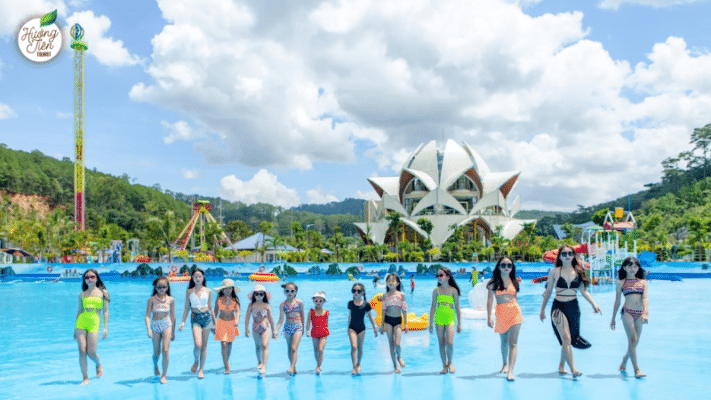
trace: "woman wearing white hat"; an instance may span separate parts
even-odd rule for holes
[[[221,342],[222,348],[222,356],[225,369],[224,373],[228,375],[230,371],[229,360],[232,348],[232,343],[239,334],[238,326],[240,314],[240,302],[236,294],[241,290],[236,287],[232,279],[224,279],[219,287],[213,288],[218,295],[214,308],[217,314],[216,323],[215,339]]]
[[[329,311],[323,309],[323,305],[326,301],[326,294],[322,291],[318,291],[312,296],[315,306],[310,311],[307,318],[306,333],[313,338],[312,339],[317,366],[315,372],[318,376],[321,371],[321,365],[323,361],[324,351],[327,340],[327,338],[330,334],[328,327],[328,321]],[[309,333],[309,329],[312,325],[312,327]]]
[[[251,302],[246,312],[245,325],[245,336],[249,337],[250,332],[249,327],[250,316],[253,321],[252,333],[254,334],[254,338],[256,349],[256,354],[258,362],[257,369],[261,374],[265,374],[268,357],[268,345],[271,334],[275,340],[277,333],[274,327],[274,322],[269,302],[270,294],[262,284],[255,286],[253,291],[247,295]]]

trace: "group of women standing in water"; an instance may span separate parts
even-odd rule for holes
[[[303,301],[297,298],[298,288],[294,282],[282,284],[286,298],[279,306],[279,319],[275,325],[269,301],[272,296],[263,285],[257,285],[247,296],[250,301],[245,316],[245,336],[253,335],[257,360],[257,372],[264,374],[267,366],[270,338],[276,339],[282,326],[290,365],[286,374],[295,375],[299,344],[304,334],[311,337],[317,365],[316,374],[320,373],[329,330],[328,323],[329,311],[325,309],[326,295],[321,290],[312,296],[314,306],[306,315]],[[183,315],[178,329],[182,331],[189,313],[194,343],[192,372],[203,378],[207,346],[211,331],[221,344],[225,374],[230,372],[229,359],[234,339],[239,335],[240,303],[237,294],[240,290],[231,279],[226,279],[214,290],[218,295],[213,307],[211,290],[206,287],[205,275],[199,268],[192,273],[186,294]],[[567,374],[565,367],[566,362],[574,378],[583,374],[574,365],[572,348],[586,349],[591,346],[580,334],[580,310],[577,298],[578,290],[596,314],[602,312],[586,289],[591,283],[572,246],[564,245],[559,249],[555,266],[549,272],[540,313],[541,322],[546,318],[546,304],[555,291],[551,315],[553,330],[561,346],[559,374]],[[382,297],[382,324],[378,331],[362,283],[355,283],[352,288],[353,299],[347,305],[349,315],[347,332],[351,346],[352,374],[359,375],[366,329],[365,316],[369,319],[375,337],[380,333],[387,336],[394,371],[398,373],[405,367],[400,342],[402,333],[407,331],[407,304],[398,274],[389,274],[386,278],[386,290]],[[502,370],[510,381],[514,380],[513,370],[516,361],[518,336],[523,319],[517,297],[519,287],[514,261],[505,256],[498,260],[488,284],[487,323],[501,338]],[[625,371],[628,360],[632,362],[636,378],[645,377],[638,365],[636,348],[643,326],[648,321],[648,288],[644,271],[635,257],[627,257],[619,270],[611,328],[616,329],[615,317],[624,297],[621,319],[628,338],[628,347],[619,369]],[[80,365],[83,376],[82,384],[88,383],[87,356],[95,362],[97,378],[104,373],[96,351],[102,311],[104,320],[103,339],[108,336],[109,294],[95,269],[88,269],[83,276],[74,336],[78,343]],[[460,290],[450,270],[442,266],[437,272],[437,287],[433,290],[429,326],[430,333],[436,330],[444,374],[456,372],[452,362],[455,333],[461,332]],[[153,292],[147,303],[145,319],[148,336],[153,340],[154,373],[165,384],[169,360],[169,345],[175,338],[175,301],[171,295],[169,281],[165,276],[153,280]],[[162,354],[162,368],[157,364]]]

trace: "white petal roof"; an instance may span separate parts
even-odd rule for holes
[[[480,154],[469,145],[465,142],[463,142],[464,147],[471,156],[474,162],[475,167],[480,176],[483,175],[487,175],[491,172],[488,166]]]
[[[386,221],[382,222],[369,223],[354,223],[355,227],[360,230],[364,237],[370,224],[370,234],[371,240],[375,243],[379,244],[383,244],[386,237],[387,231],[389,227],[389,223]]]
[[[384,194],[382,200],[382,206],[383,210],[393,210],[399,212],[403,216],[407,216],[409,215],[406,210],[400,202],[394,197],[388,194]]]
[[[403,170],[410,173],[416,177],[426,186],[429,191],[434,190],[437,186],[437,182],[428,174],[426,172],[409,168],[403,168]]]
[[[445,148],[441,174],[440,186],[446,189],[456,181],[457,179],[474,165],[470,156],[465,150],[451,139],[447,141]]]
[[[416,150],[407,162],[406,162],[404,167],[414,170],[422,171],[428,175],[438,184],[439,182],[439,173],[437,159],[437,150],[435,141],[430,141],[430,142]]]
[[[399,187],[399,177],[372,177],[367,179],[368,180],[381,198],[385,192],[393,196],[397,196]]]
[[[521,204],[521,200],[520,196],[517,196],[513,203],[513,204],[510,210],[509,211],[509,216],[511,217],[515,216],[515,215],[520,209]]]
[[[428,207],[433,206],[436,204],[441,204],[453,208],[463,215],[467,214],[466,210],[462,206],[454,197],[440,187],[438,187],[423,197],[413,210],[411,215],[416,216],[423,210]]]

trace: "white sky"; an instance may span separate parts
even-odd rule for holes
[[[172,0],[119,2],[39,0],[0,0],[0,142],[11,148],[73,158],[72,50],[66,50],[48,65],[35,65],[23,60],[15,44],[19,24],[58,8],[58,22],[67,30],[76,21],[84,27],[89,48],[86,64],[86,166],[115,175],[128,174],[138,183],[186,193],[198,193],[251,203],[260,201],[284,206],[376,196],[365,178],[396,175],[407,156],[422,142],[466,141],[480,152],[492,170],[522,170],[514,195],[522,196],[522,209],[569,210],[601,202],[644,189],[643,184],[660,181],[661,160],[688,149],[692,130],[711,122],[711,39],[700,15],[711,15],[711,2],[702,0],[604,0],[585,2],[558,0],[396,0],[288,1]]]

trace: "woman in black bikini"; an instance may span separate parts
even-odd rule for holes
[[[545,307],[555,287],[556,293],[551,310],[551,316],[554,332],[561,346],[561,357],[559,367],[559,374],[566,374],[565,367],[565,361],[570,367],[574,378],[583,374],[575,368],[572,351],[572,347],[583,349],[588,348],[592,345],[579,335],[580,311],[576,293],[580,289],[581,294],[592,306],[595,313],[602,313],[587,290],[590,282],[573,248],[568,245],[564,245],[559,248],[555,267],[550,270],[547,280],[548,284],[544,296],[540,314],[541,322],[545,319]]]

